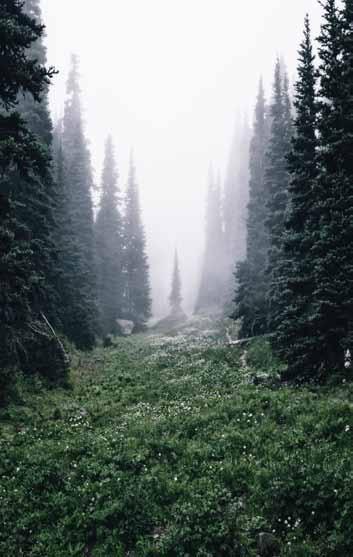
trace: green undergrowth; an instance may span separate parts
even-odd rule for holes
[[[277,377],[280,370],[266,342],[259,341],[244,349],[226,346],[213,329],[201,335],[185,326],[181,334],[166,336],[155,334],[117,340],[114,347],[89,354],[74,354],[70,388],[48,390],[38,381],[18,381],[16,401],[1,410],[0,473],[0,556],[62,557],[203,556],[256,557],[259,533],[270,533],[280,542],[281,556],[310,557],[344,557],[353,553],[353,388],[347,383],[327,389],[280,386]]]

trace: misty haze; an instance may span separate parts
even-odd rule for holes
[[[0,0],[0,556],[47,557],[345,557],[352,554],[353,478],[353,0],[203,0],[103,0]]]

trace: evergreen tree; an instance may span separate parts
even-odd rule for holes
[[[313,259],[315,275],[315,287],[312,314],[312,320],[317,332],[316,339],[320,350],[312,372],[318,375],[325,375],[344,368],[344,351],[351,346],[353,305],[352,289],[353,273],[352,261],[353,245],[353,166],[352,162],[353,136],[353,105],[352,101],[353,87],[352,77],[353,41],[353,16],[352,3],[348,0],[343,3],[342,11],[338,9],[335,0],[327,0],[324,4],[324,21],[319,39],[320,71],[319,108],[319,172],[315,191],[319,228],[313,250]]]
[[[315,58],[311,38],[309,16],[305,20],[304,38],[299,51],[298,81],[295,86],[295,130],[290,155],[288,159],[290,172],[289,195],[289,206],[285,226],[285,232],[282,249],[281,282],[281,302],[273,344],[278,354],[287,365],[286,378],[309,377],[322,347],[318,342],[311,314],[315,286],[313,268],[313,246],[318,232],[316,213],[315,183],[318,171],[317,162],[317,140],[316,133],[317,115]]]
[[[150,290],[149,269],[148,260],[146,252],[146,242],[144,228],[142,223],[140,203],[138,187],[136,180],[136,170],[131,156],[128,184],[126,195],[126,203],[124,225],[124,269],[125,275],[124,279],[125,283],[124,306],[125,317],[135,323],[135,331],[142,330],[145,326],[147,321],[151,316],[151,303]]]
[[[25,345],[31,335],[31,329],[34,319],[32,304],[32,293],[36,283],[41,278],[37,273],[32,260],[31,231],[19,216],[22,207],[18,198],[26,199],[25,190],[32,195],[32,191],[40,190],[42,180],[46,180],[49,170],[49,159],[46,151],[28,128],[17,110],[19,92],[31,93],[36,102],[40,101],[41,96],[54,72],[52,68],[48,69],[43,65],[28,57],[29,48],[43,35],[44,28],[24,13],[22,3],[12,0],[3,0],[0,11],[0,181],[1,186],[0,195],[0,329],[1,347],[0,354],[1,384],[5,384],[5,369],[16,366],[26,354]]]
[[[172,280],[171,293],[169,299],[172,315],[178,315],[183,314],[182,307],[181,281],[179,265],[178,256],[177,250],[175,253],[173,275]]]
[[[49,108],[48,89],[47,85],[43,90],[40,96],[40,102],[34,102],[33,96],[29,93],[22,94],[19,98],[19,110],[27,123],[29,128],[40,140],[43,145],[50,146],[52,142],[52,125]],[[28,57],[32,60],[34,60],[44,66],[47,62],[47,56],[42,36],[32,44],[28,52]],[[24,5],[24,10],[27,15],[39,24],[42,22],[42,15],[40,5],[40,0],[25,0]]]
[[[224,219],[224,228],[227,256],[230,261],[233,268],[237,262],[243,260],[246,254],[246,241],[247,233],[246,229],[247,213],[247,208],[249,201],[249,161],[250,139],[250,131],[247,120],[246,119],[240,124],[238,123],[235,131],[229,159],[224,191],[223,213]]]
[[[282,246],[285,227],[284,225],[288,201],[288,195],[289,175],[287,158],[290,151],[292,133],[291,104],[289,99],[288,80],[282,73],[281,62],[277,60],[275,70],[273,102],[271,108],[271,131],[270,135],[265,178],[265,183],[267,203],[267,216],[266,225],[268,229],[269,237],[268,267],[267,271],[269,284],[267,289],[268,303],[268,324],[271,331],[277,326],[281,310],[281,291],[282,287],[281,280],[283,260]]]
[[[124,287],[123,282],[123,234],[118,185],[118,172],[116,166],[114,150],[112,139],[109,135],[105,148],[105,157],[102,178],[102,193],[95,227],[97,252],[98,297],[100,314],[101,330],[104,335],[116,333],[117,319],[122,316]]]
[[[58,192],[51,172],[47,172],[46,176],[39,181],[35,189],[30,185],[17,188],[16,200],[18,205],[17,216],[31,232],[30,248],[32,252],[32,261],[38,277],[35,288],[32,293],[33,302],[38,314],[43,311],[54,325],[59,323],[57,307],[61,305],[57,295],[56,272],[57,256],[54,238],[56,224],[54,216],[56,199]],[[49,159],[51,155],[52,139],[52,125],[49,111],[48,92],[48,86],[46,86],[40,96],[40,102],[36,102],[32,94],[28,92],[19,96],[18,109],[26,122],[29,129],[34,135]],[[45,49],[42,37],[32,44],[27,54],[29,59],[36,60],[44,66],[47,62]],[[39,24],[41,23],[41,12],[39,0],[26,0],[24,4],[24,12]]]
[[[247,228],[246,224],[247,220],[247,208],[249,201],[249,161],[250,139],[250,131],[247,120],[246,119],[241,123],[237,123],[229,159],[224,191],[223,209],[224,227],[224,235],[226,248],[226,287],[228,291],[226,298],[226,306],[230,306],[232,301],[234,286],[234,273],[236,264],[245,259],[246,255]]]
[[[268,142],[269,129],[263,85],[261,79],[256,105],[253,134],[250,146],[249,177],[249,202],[248,207],[247,230],[246,260],[238,264],[236,272],[236,295],[235,299],[236,309],[233,315],[233,319],[241,319],[240,337],[248,337],[263,334],[267,332],[266,270],[268,262],[268,234],[265,222],[267,217],[266,206],[265,173],[266,154]]]
[[[58,309],[60,322],[64,333],[70,340],[75,341],[76,337],[70,335],[72,334],[69,324],[70,313],[74,310],[76,302],[75,280],[76,274],[79,264],[79,255],[77,243],[74,236],[70,203],[70,193],[67,181],[67,175],[63,147],[63,123],[61,119],[55,127],[53,137],[53,155],[54,177],[57,188],[57,193],[55,207],[55,214],[56,226],[54,232],[54,238],[57,251],[56,279],[57,281],[57,295],[60,301]]]
[[[70,295],[67,299],[63,313],[64,317],[64,332],[79,348],[90,349],[94,344],[98,325],[97,306],[95,248],[94,232],[93,207],[91,192],[93,183],[90,159],[90,155],[84,133],[81,109],[78,64],[77,56],[73,56],[71,68],[67,84],[67,99],[64,112],[62,141],[64,164],[64,184],[67,189],[68,209],[68,220],[71,230],[66,239],[72,244],[68,248],[70,255],[67,262],[64,261],[65,289],[70,288]]]
[[[216,183],[212,170],[210,172],[206,216],[206,241],[201,278],[195,313],[209,312],[213,312],[217,313],[223,310],[225,300],[226,280],[226,263],[224,234],[222,217],[220,179]]]

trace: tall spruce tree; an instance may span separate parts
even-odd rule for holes
[[[195,313],[218,313],[222,311],[225,302],[226,282],[226,263],[224,233],[222,215],[220,178],[216,181],[212,170],[210,170],[206,215],[206,239],[201,278],[198,296],[195,309]]]
[[[247,208],[249,201],[249,162],[250,140],[250,131],[247,119],[244,118],[242,122],[237,122],[229,158],[227,171],[224,188],[223,208],[224,228],[224,235],[226,248],[226,287],[228,292],[226,296],[226,309],[231,308],[234,288],[234,272],[237,264],[246,258],[247,226]]]
[[[105,147],[105,156],[102,177],[102,191],[99,210],[97,216],[95,228],[97,253],[98,296],[101,330],[104,335],[117,332],[117,319],[122,316],[124,288],[123,261],[123,228],[118,185],[118,175],[112,138],[108,136]]]
[[[125,285],[124,298],[124,314],[127,319],[132,320],[135,324],[135,331],[144,329],[148,320],[151,316],[151,304],[149,270],[148,260],[146,252],[146,241],[144,228],[142,222],[139,193],[134,162],[131,155],[129,175],[126,197],[126,202],[124,224],[124,281]]]
[[[309,16],[305,20],[304,37],[299,50],[298,80],[295,86],[294,106],[296,115],[291,150],[288,160],[290,173],[289,194],[289,203],[285,226],[285,233],[282,248],[282,263],[280,269],[280,291],[281,301],[273,343],[275,350],[287,366],[284,376],[288,378],[309,378],[322,347],[317,341],[317,335],[312,319],[312,309],[315,286],[313,268],[313,246],[318,234],[317,205],[315,183],[318,174],[317,155],[317,137],[316,133],[317,117],[316,81],[315,58],[311,38]]]
[[[41,280],[32,262],[31,230],[28,223],[21,220],[20,213],[27,195],[32,197],[34,190],[40,192],[42,182],[46,181],[50,168],[48,154],[34,134],[29,131],[27,126],[17,110],[19,92],[30,93],[38,103],[55,71],[28,57],[29,48],[43,35],[44,28],[24,12],[22,3],[11,0],[4,0],[1,5],[0,14],[0,64],[1,68],[0,87],[0,286],[0,330],[1,348],[0,352],[1,386],[6,382],[5,369],[19,365],[27,354],[26,345],[32,334],[32,326],[35,319],[32,293],[38,280]],[[22,202],[17,201],[21,196]]]
[[[319,173],[315,190],[319,217],[319,230],[313,250],[313,259],[315,275],[315,287],[312,319],[317,332],[317,341],[320,351],[312,371],[317,375],[324,376],[344,368],[344,352],[346,348],[351,348],[353,304],[352,290],[353,272],[352,262],[353,244],[353,216],[352,212],[353,190],[353,166],[352,162],[353,136],[352,70],[353,44],[353,17],[352,2],[344,1],[342,11],[338,8],[334,0],[326,0],[323,5],[324,11],[324,21],[319,38],[320,72],[320,97],[318,126],[319,130]]]
[[[57,195],[57,185],[53,179],[52,173],[48,172],[46,176],[38,182],[38,188],[26,187],[19,187],[16,199],[18,203],[18,217],[31,231],[31,241],[32,261],[39,278],[32,293],[33,303],[36,307],[38,313],[43,311],[53,324],[59,325],[59,320],[57,308],[61,306],[57,294],[56,270],[57,262],[57,256],[54,238],[56,223],[54,214]],[[24,119],[29,129],[34,135],[49,158],[51,158],[52,136],[52,124],[49,110],[48,91],[47,85],[40,94],[40,102],[36,102],[32,94],[28,92],[19,96],[18,110]],[[38,61],[42,65],[47,64],[46,53],[42,36],[31,45],[27,55],[29,59]],[[41,23],[41,12],[39,0],[26,0],[24,4],[24,12],[31,18],[39,24]],[[29,352],[33,354],[33,349]]]
[[[265,178],[265,187],[267,191],[267,216],[266,225],[268,229],[269,237],[268,268],[267,267],[268,279],[267,295],[268,299],[268,326],[271,331],[277,326],[281,312],[281,301],[283,253],[282,249],[285,226],[284,226],[288,200],[289,175],[287,158],[290,152],[292,133],[291,105],[289,97],[288,79],[282,72],[281,60],[276,61],[273,91],[273,100],[271,108],[271,126]]]
[[[171,291],[169,299],[171,310],[172,316],[177,316],[183,313],[182,304],[181,281],[178,254],[176,250],[174,260],[174,264],[172,280]]]
[[[268,262],[268,234],[265,222],[267,217],[266,206],[265,172],[266,155],[268,142],[269,127],[262,79],[260,82],[255,112],[253,135],[250,145],[249,176],[249,198],[247,224],[247,235],[246,260],[238,264],[236,272],[236,293],[235,300],[236,308],[232,318],[241,320],[240,337],[246,337],[259,335],[267,332],[266,270]]]
[[[353,340],[353,265],[352,261],[353,247],[353,163],[351,155],[353,147],[353,38],[353,4],[352,0],[344,0],[342,12],[343,26],[343,49],[342,62],[344,91],[343,89],[344,101],[343,113],[344,117],[344,131],[341,139],[344,163],[345,179],[344,183],[345,189],[344,193],[346,201],[344,205],[345,210],[344,219],[342,243],[348,246],[348,250],[343,250],[345,271],[345,313],[347,317],[347,332],[346,337],[343,342],[343,348],[352,352]]]
[[[64,238],[71,243],[67,248],[69,255],[67,259],[64,258],[62,273],[65,278],[65,290],[68,294],[63,311],[63,325],[65,334],[80,348],[89,349],[93,347],[98,326],[96,279],[96,270],[93,207],[91,192],[93,184],[90,156],[84,132],[80,96],[78,61],[77,56],[72,56],[71,68],[67,84],[67,98],[64,111],[62,141],[64,172],[63,180],[68,204],[67,208],[68,212],[67,217],[71,231],[64,230]]]

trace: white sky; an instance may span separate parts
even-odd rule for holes
[[[319,31],[320,11],[317,0],[99,0],[42,0],[43,16],[47,29],[48,62],[61,71],[50,94],[54,117],[62,115],[67,73],[71,52],[78,54],[81,62],[82,85],[87,135],[90,141],[96,181],[100,180],[104,141],[108,133],[112,133],[116,145],[121,187],[126,185],[129,151],[134,149],[147,233],[156,313],[161,312],[168,295],[175,246],[179,251],[186,303],[192,303],[198,278],[198,269],[203,247],[204,202],[208,168],[211,161],[224,173],[237,112],[246,112],[252,117],[259,76],[264,75],[266,88],[270,92],[275,57],[279,54],[285,58],[291,77],[295,71],[298,46],[302,35],[303,21],[306,11],[311,15],[315,37]]]

